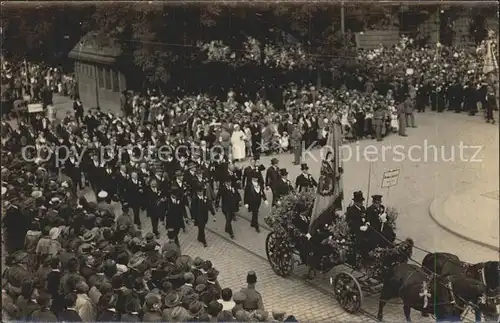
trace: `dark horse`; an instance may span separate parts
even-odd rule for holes
[[[500,267],[498,261],[493,261],[483,262],[475,264],[471,264],[461,261],[456,255],[448,253],[432,253],[426,255],[422,262],[422,266],[437,274],[442,276],[453,275],[462,275],[482,282],[487,288],[487,306],[484,313],[487,320],[498,320],[498,311],[496,306],[499,300],[500,290],[499,282],[500,278]],[[474,307],[476,321],[480,321],[482,312],[478,307]]]
[[[415,265],[403,263],[394,267],[385,277],[380,298],[378,314],[377,316],[379,320],[383,320],[383,309],[386,303],[391,299],[399,297],[403,302],[403,309],[407,322],[411,322],[410,313],[412,308],[426,314],[431,314],[435,315],[437,321],[459,321],[462,313],[469,302],[476,303],[479,298],[483,297],[486,291],[486,287],[479,281],[459,275],[452,275],[444,277],[428,274],[421,268]]]

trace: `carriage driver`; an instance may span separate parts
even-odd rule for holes
[[[389,225],[385,225],[387,218],[386,209],[384,205],[382,205],[382,195],[372,195],[372,205],[366,209],[366,214],[367,220],[370,224],[371,228],[371,239],[372,249],[376,247],[386,247],[391,246],[395,239],[395,232]]]
[[[348,224],[355,246],[353,252],[359,252],[363,255],[367,254],[370,249],[370,231],[369,229],[370,223],[368,220],[365,208],[363,205],[364,199],[362,191],[358,191],[353,193],[353,204],[348,207],[346,213],[346,220]],[[355,261],[355,258],[351,260]]]

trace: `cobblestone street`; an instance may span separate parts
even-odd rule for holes
[[[382,143],[366,140],[359,143],[360,152],[369,145],[376,147],[402,145],[405,149],[425,143],[447,148],[458,147],[460,142],[467,146],[483,145],[478,157],[487,161],[480,163],[456,160],[448,162],[431,160],[419,162],[408,160],[397,162],[392,160],[393,156],[388,153],[384,161],[372,162],[372,181],[370,195],[378,193],[385,195],[385,206],[395,206],[400,212],[398,220],[398,238],[412,237],[418,249],[414,250],[414,259],[419,263],[425,254],[424,250],[452,252],[465,261],[475,262],[498,259],[497,252],[466,241],[438,227],[429,217],[429,206],[434,197],[466,186],[492,176],[498,178],[493,167],[498,161],[495,150],[498,135],[496,126],[484,124],[481,118],[450,114],[439,115],[428,113],[419,115],[419,128],[413,129],[406,139],[392,134]],[[236,238],[232,241],[224,232],[224,220],[222,214],[218,214],[216,222],[209,221],[207,237],[208,247],[204,248],[196,239],[196,227],[189,226],[187,233],[180,235],[183,253],[209,259],[223,272],[219,278],[222,286],[238,289],[244,286],[245,277],[247,270],[256,270],[259,280],[257,288],[263,296],[267,309],[287,309],[302,320],[327,321],[373,321],[378,305],[378,295],[367,296],[363,301],[363,312],[359,315],[350,315],[342,310],[333,296],[333,292],[328,279],[346,268],[340,266],[326,274],[320,274],[312,281],[304,281],[300,276],[306,272],[300,266],[289,279],[284,279],[274,273],[268,263],[265,252],[265,239],[269,232],[264,223],[264,218],[271,208],[262,205],[260,217],[262,231],[258,234],[250,226],[248,212],[242,207],[237,221],[233,224]],[[355,190],[363,190],[367,197],[369,164],[365,159],[346,161],[344,185],[347,202]],[[394,168],[401,168],[399,183],[389,193],[379,188],[383,172]],[[404,318],[398,299],[385,307],[385,320],[398,321]],[[298,166],[292,166],[292,156],[283,154],[280,158],[280,166],[288,169],[292,183],[299,172]],[[319,157],[316,162],[309,158],[308,162],[313,175],[317,178],[319,174]],[[144,231],[150,231],[150,221],[143,215]],[[413,321],[430,321],[413,312]],[[271,157],[265,156],[261,161],[267,168]],[[465,150],[464,157],[472,158],[472,153]],[[161,228],[162,241],[167,238]],[[415,153],[413,159],[424,155]],[[313,154],[319,156],[317,149]]]

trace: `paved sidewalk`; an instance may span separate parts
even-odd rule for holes
[[[483,186],[467,190],[459,191],[451,195],[438,198],[433,201],[430,207],[430,213],[431,217],[439,226],[456,235],[462,238],[481,245],[496,251],[499,251],[499,233],[500,229],[499,216],[499,189],[498,182],[496,184]]]

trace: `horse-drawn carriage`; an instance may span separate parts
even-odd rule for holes
[[[440,274],[446,271],[437,267],[438,273],[424,261],[423,266],[408,264],[413,250],[413,241],[409,238],[396,244],[395,237],[386,244],[372,247],[369,251],[362,251],[349,231],[345,216],[331,216],[328,225],[321,224],[320,228],[313,235],[307,234],[308,220],[315,198],[312,192],[293,193],[285,197],[280,204],[266,220],[272,230],[266,238],[266,254],[271,267],[279,276],[286,277],[293,273],[295,266],[308,266],[307,279],[314,279],[317,271],[327,273],[337,266],[337,273],[329,279],[338,303],[347,313],[355,313],[361,310],[364,296],[380,295],[378,318],[383,319],[383,309],[388,300],[397,297],[402,298],[405,317],[409,320],[411,307],[425,314],[435,315],[437,319],[460,317],[468,309],[473,308],[477,313],[498,312],[495,308],[496,302],[484,301],[484,297],[492,299],[486,292],[486,285],[457,272],[448,272],[446,277]],[[439,263],[454,262],[455,258],[446,258]],[[429,254],[427,258],[433,257],[437,254]]]

